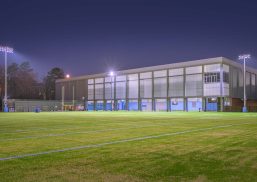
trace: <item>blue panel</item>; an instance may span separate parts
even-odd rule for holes
[[[202,112],[202,102],[200,101],[188,101],[188,111],[199,111],[199,108]]]
[[[175,104],[174,105],[171,101],[171,107],[170,105],[171,109],[170,107],[171,111],[183,111],[184,109],[184,102],[183,101],[179,101]]]
[[[141,102],[141,105],[142,111],[152,111],[152,102]]]
[[[126,102],[124,101],[118,101],[117,104],[117,110],[125,110],[126,108]]]
[[[88,103],[87,106],[87,110],[89,111],[93,111],[94,109],[94,104],[92,103]]]
[[[130,111],[138,111],[138,102],[129,102],[129,105],[128,106]]]
[[[102,103],[97,103],[96,106],[96,110],[104,110],[104,104]]]
[[[209,102],[209,99],[206,99],[206,111],[217,111],[218,110],[218,106],[217,102]]]
[[[110,103],[106,103],[106,110],[112,110],[112,104]]]

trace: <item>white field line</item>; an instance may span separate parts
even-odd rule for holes
[[[99,130],[80,131],[76,132],[69,132],[58,134],[54,133],[45,135],[35,136],[28,136],[16,138],[12,138],[0,139],[0,141],[14,141],[28,139],[35,139],[51,137],[64,136],[69,135],[82,134],[97,133],[101,133],[111,131],[123,130],[134,129],[145,128],[149,127],[164,126],[175,126],[172,124],[169,125],[165,124],[153,124],[155,125],[150,125],[140,126],[136,125],[131,127],[126,127],[114,128]]]
[[[13,159],[26,158],[24,157],[38,156],[47,154],[58,153],[62,152],[71,151],[89,148],[97,148],[108,145],[123,143],[131,142],[136,141],[142,141],[142,140],[158,138],[168,136],[172,136],[190,133],[202,131],[206,131],[221,128],[226,128],[234,126],[237,126],[251,124],[253,123],[243,123],[241,124],[237,124],[223,125],[205,128],[189,130],[181,131],[180,132],[166,133],[157,135],[143,136],[144,137],[131,138],[120,140],[108,142],[103,143],[86,145],[67,148],[62,149],[45,151],[46,152],[31,153],[14,156],[4,157],[5,158],[0,158],[0,161],[4,161]]]

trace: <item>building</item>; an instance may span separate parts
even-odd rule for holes
[[[241,111],[243,106],[243,65],[223,57],[212,58],[164,65],[148,67],[118,71],[112,76],[108,73],[89,75],[65,79],[56,80],[56,99],[63,101],[63,106],[66,102],[73,103],[83,103],[86,110],[101,110],[158,111]],[[253,111],[257,109],[257,70],[247,66],[246,81],[246,86],[248,105],[248,110]]]

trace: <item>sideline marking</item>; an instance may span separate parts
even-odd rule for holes
[[[14,159],[24,158],[27,157],[43,155],[48,154],[57,153],[61,152],[77,150],[89,148],[96,148],[108,145],[115,144],[130,142],[135,141],[139,141],[149,139],[158,138],[166,136],[171,136],[183,134],[196,132],[201,131],[206,131],[221,128],[225,128],[235,126],[243,125],[248,124],[252,124],[250,123],[245,123],[241,124],[237,124],[223,125],[206,128],[197,129],[189,130],[182,131],[173,133],[166,133],[158,135],[153,135],[141,137],[133,138],[126,139],[109,142],[102,143],[98,144],[94,144],[81,146],[74,147],[61,149],[55,150],[51,150],[43,152],[33,153],[26,154],[14,156],[4,157],[5,158],[0,158],[0,161],[4,161]]]

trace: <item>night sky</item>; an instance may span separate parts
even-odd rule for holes
[[[133,68],[206,58],[222,56],[230,58],[236,61],[239,53],[250,53],[253,57],[248,65],[257,67],[257,1],[219,0],[190,1],[176,0],[88,0],[81,1],[77,0],[67,2],[54,0],[6,0],[0,2],[0,44],[12,46],[16,53],[10,56],[10,62],[16,62],[29,61],[41,78],[51,67],[57,66],[62,68],[73,76]],[[3,54],[0,53],[0,62],[3,63]]]

